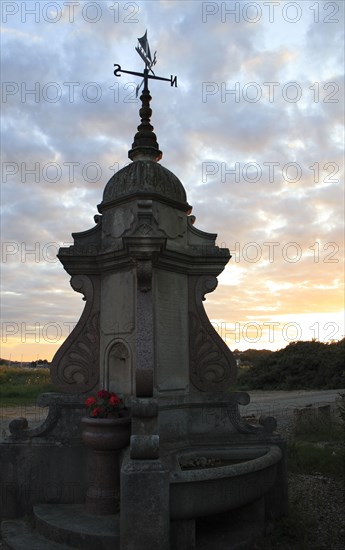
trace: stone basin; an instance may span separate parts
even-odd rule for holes
[[[247,505],[260,499],[273,487],[275,481],[277,465],[282,457],[282,451],[278,446],[272,445],[270,446],[247,446],[239,447],[223,446],[215,448],[206,447],[188,448],[178,451],[174,457],[175,468],[170,474],[170,514],[172,519],[190,519],[222,513]]]

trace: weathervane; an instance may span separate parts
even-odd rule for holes
[[[177,87],[177,76],[170,75],[172,77],[167,78],[156,76],[152,69],[152,67],[157,63],[156,54],[156,50],[152,59],[149,44],[147,38],[147,29],[145,33],[141,38],[138,38],[138,44],[135,48],[137,52],[143,60],[145,64],[145,68],[143,73],[133,71],[123,70],[119,64],[114,64],[115,69],[113,74],[116,76],[121,76],[120,73],[124,73],[143,77],[143,80],[140,85],[137,86],[136,90],[136,94],[138,97],[138,93],[142,85],[144,84],[144,90],[148,90],[148,79],[154,79],[159,80],[166,81],[170,82],[171,86]],[[148,74],[151,72],[153,74]]]
[[[172,76],[169,78],[164,78],[161,76],[156,76],[151,68],[157,63],[156,51],[152,59],[149,43],[147,39],[147,30],[144,35],[138,39],[138,46],[135,48],[138,53],[145,64],[144,72],[140,73],[133,71],[126,71],[121,69],[121,65],[115,65],[114,76],[121,76],[121,73],[131,74],[144,77],[142,82],[137,87],[137,94],[144,83],[144,87],[140,97],[141,101],[141,107],[139,111],[141,122],[138,127],[138,131],[135,135],[131,150],[127,152],[130,160],[152,160],[157,162],[161,159],[163,154],[158,145],[156,135],[153,131],[153,127],[150,122],[152,111],[150,104],[151,99],[150,92],[148,88],[148,81],[150,77],[156,80],[164,80],[170,83],[171,86],[177,87],[177,76]]]
[[[137,128],[138,132],[135,134],[132,148],[128,153],[130,160],[144,160],[159,161],[162,157],[162,153],[159,149],[155,133],[153,131],[153,127],[150,123],[150,119],[152,112],[150,105],[151,98],[148,86],[148,79],[155,79],[170,82],[171,86],[177,87],[177,77],[171,75],[171,79],[167,78],[156,76],[152,69],[156,62],[156,51],[152,59],[149,44],[147,38],[147,30],[144,35],[138,39],[138,45],[135,49],[145,63],[145,67],[143,73],[132,71],[123,70],[119,64],[114,64],[114,75],[119,77],[123,73],[143,77],[141,84],[137,86],[136,91],[137,96],[140,89],[144,84],[140,98],[142,105],[139,111],[141,122]]]

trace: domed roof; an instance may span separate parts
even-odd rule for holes
[[[180,180],[170,171],[158,163],[162,156],[150,119],[152,112],[150,105],[151,96],[146,81],[141,97],[142,106],[139,111],[141,122],[137,128],[137,132],[134,137],[132,148],[128,153],[129,158],[134,161],[114,174],[105,187],[102,203],[98,207],[100,212],[119,202],[123,202],[134,197],[159,200],[184,211],[190,211],[191,207],[187,202],[186,192]]]
[[[107,184],[104,191],[102,203],[98,207],[100,212],[109,205],[118,202],[123,202],[124,199],[137,197],[157,199],[170,204],[185,211],[192,209],[187,202],[186,192],[181,182],[171,171],[164,167],[154,160],[142,159],[137,159],[114,174]]]

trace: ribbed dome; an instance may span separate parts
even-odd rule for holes
[[[134,196],[145,198],[150,198],[163,200],[163,202],[173,203],[173,205],[185,211],[190,210],[190,206],[187,202],[186,192],[180,180],[169,170],[153,160],[136,160],[115,173],[106,185],[103,196],[103,200],[99,207],[100,213],[108,205],[115,202],[122,201],[126,198],[131,198]]]

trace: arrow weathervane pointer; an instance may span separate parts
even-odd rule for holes
[[[121,65],[117,64],[114,64],[115,69],[113,74],[118,77],[120,77],[121,73],[130,74],[136,76],[140,76],[144,78],[141,84],[137,86],[136,93],[137,97],[140,89],[144,83],[144,91],[148,91],[148,79],[152,79],[170,82],[171,86],[177,87],[177,76],[170,75],[172,77],[167,78],[156,76],[151,67],[157,63],[156,54],[158,52],[155,52],[153,58],[152,58],[147,37],[147,30],[142,38],[138,38],[138,45],[135,49],[143,60],[145,64],[145,67],[143,73],[132,71],[122,69]],[[148,74],[151,72],[153,74]]]

